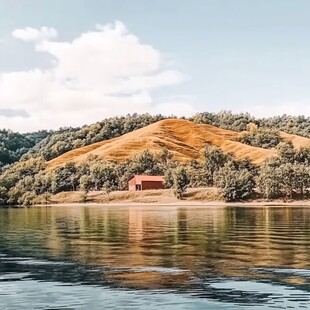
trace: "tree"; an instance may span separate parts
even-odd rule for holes
[[[310,170],[309,165],[299,164],[297,164],[293,166],[294,172],[294,182],[293,186],[296,192],[300,194],[302,198],[306,198],[305,197],[307,193],[307,190],[310,186]]]
[[[206,177],[205,167],[204,164],[196,160],[191,160],[187,165],[186,167],[187,173],[189,177],[190,181],[190,186],[193,187],[201,187],[208,186],[210,183]]]
[[[164,175],[164,184],[165,188],[172,188],[174,184],[174,178],[172,169],[167,169]]]
[[[278,168],[280,172],[280,178],[281,190],[284,196],[288,198],[293,198],[294,187],[295,183],[295,173],[294,164],[288,163],[283,163],[285,164],[281,164],[279,168]]]
[[[257,178],[257,184],[259,189],[263,196],[264,197],[268,199],[276,198],[280,196],[281,196],[281,176],[282,174],[277,161],[278,160],[270,159],[263,164],[260,169],[259,174]]]
[[[281,141],[281,137],[280,136],[279,131],[269,129],[265,128],[258,128],[260,129],[256,129],[250,130],[250,131],[243,134],[240,139],[240,142],[256,147],[260,147],[268,149],[276,147]]]
[[[145,150],[128,161],[128,172],[129,170],[131,174],[150,174],[152,175],[161,174],[163,170],[160,166],[160,165],[155,155],[148,150]]]
[[[215,174],[227,161],[232,159],[232,155],[226,154],[219,148],[215,146],[211,146],[207,145],[203,151],[204,153],[205,161],[204,163],[205,183],[211,186],[213,186],[214,182],[214,176]]]
[[[298,163],[303,164],[309,166],[310,166],[310,147],[302,147],[296,151],[295,157],[295,161]]]
[[[158,156],[163,165],[165,169],[168,168],[169,164],[169,162],[172,158],[173,156],[172,152],[169,151],[167,147],[164,147],[161,152],[160,152]]]
[[[0,205],[2,205],[6,204],[6,203],[8,199],[7,193],[7,189],[4,186],[0,186]]]
[[[105,194],[106,194],[108,198],[108,203],[110,200],[110,194],[113,190],[114,189],[115,189],[109,180],[107,180],[103,185],[102,189]]]
[[[215,176],[215,182],[216,186],[220,188],[225,201],[231,201],[242,200],[247,198],[253,193],[254,182],[252,174],[246,169],[237,170],[232,162],[227,162],[223,167],[219,169]]]
[[[291,141],[287,142],[283,142],[279,144],[277,148],[279,157],[282,162],[291,163],[292,163],[295,161],[296,151]]]
[[[80,176],[77,168],[75,164],[71,162],[65,164],[65,166],[57,167],[53,172],[51,176],[51,183],[52,193],[56,193],[64,191],[75,191],[79,183]]]
[[[92,187],[93,186],[93,182],[91,177],[89,176],[84,175],[83,177],[82,175],[79,181],[81,191],[82,190],[88,193]]]
[[[179,167],[175,169],[173,173],[173,186],[175,195],[178,199],[182,199],[186,190],[187,187],[190,181],[187,174],[186,170],[183,167]]]

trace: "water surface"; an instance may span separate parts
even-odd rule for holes
[[[247,207],[210,207],[206,208],[188,207],[114,207],[73,206],[68,207],[0,208],[0,309],[213,309],[310,309],[310,208],[296,207]]]

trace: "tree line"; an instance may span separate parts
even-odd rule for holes
[[[32,148],[38,143],[49,135],[48,131],[38,131],[40,132],[22,134],[13,132],[14,131],[2,129],[0,132],[0,169],[6,165],[11,164],[17,161]]]
[[[225,201],[238,201],[254,197],[255,193],[267,199],[282,198],[286,199],[297,198],[303,199],[309,197],[310,181],[310,148],[294,149],[292,143],[283,142],[277,147],[278,156],[267,160],[259,167],[254,165],[248,160],[237,160],[232,154],[224,153],[221,149],[207,144],[201,151],[202,160],[194,160],[181,164],[173,159],[172,153],[166,149],[156,154],[146,150],[122,163],[110,161],[103,161],[94,156],[90,156],[84,161],[80,163],[70,162],[51,171],[45,169],[45,160],[41,158],[24,159],[6,169],[0,177],[0,204],[32,204],[45,199],[47,202],[49,195],[69,191],[82,191],[86,196],[90,190],[109,192],[117,190],[126,190],[128,181],[134,174],[165,175],[165,187],[173,189],[177,198],[182,199],[187,187],[218,187]]]
[[[97,142],[117,137],[132,131],[154,123],[167,117],[159,114],[154,116],[147,114],[133,114],[122,117],[112,117],[96,123],[76,128],[61,128],[56,131],[41,131],[32,133],[24,134],[15,133],[9,130],[0,130],[0,169],[7,164],[11,164],[17,161],[21,158],[41,157],[46,160],[50,160],[70,150]],[[199,124],[210,124],[225,129],[229,129],[237,131],[246,131],[249,123],[253,123],[259,129],[242,138],[241,142],[252,145],[268,148],[274,147],[281,142],[278,133],[281,130],[286,132],[303,136],[310,137],[310,117],[285,115],[274,117],[258,119],[247,113],[234,114],[229,111],[222,111],[218,113],[199,113],[187,119]],[[177,118],[170,115],[169,118]]]

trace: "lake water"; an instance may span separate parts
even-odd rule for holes
[[[222,207],[199,208],[195,207],[64,207],[0,208],[0,309],[88,309],[296,309],[310,309],[310,208],[296,207],[266,208]]]

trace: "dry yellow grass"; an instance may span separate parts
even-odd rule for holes
[[[292,134],[289,134],[285,132],[280,132],[280,137],[287,141],[291,141],[293,144],[295,148],[306,147],[310,147],[310,139],[308,138],[307,138]]]
[[[87,194],[87,203],[144,203],[148,204],[153,203],[176,203],[180,201],[175,196],[172,189],[162,189],[160,190],[149,190],[136,192],[130,191],[116,191],[109,194],[109,196],[105,193],[101,191],[92,191]],[[222,199],[217,188],[188,188],[183,199],[186,201],[219,201]],[[49,203],[57,204],[70,203],[79,203],[83,202],[83,192],[77,191],[73,192],[63,192],[53,195],[49,199]],[[38,203],[45,203],[43,199],[38,199]]]
[[[237,141],[242,133],[230,130],[226,130],[210,125],[196,124],[186,120],[167,119],[158,122],[119,137],[72,150],[48,162],[47,166],[49,170],[62,165],[69,161],[80,162],[86,160],[89,155],[94,155],[101,159],[108,160],[115,160],[121,162],[139,153],[144,150],[150,150],[151,152],[158,153],[165,147],[173,154],[173,158],[181,162],[193,159],[199,159],[203,156],[200,151],[204,147],[206,143],[220,147],[225,152],[233,153],[237,159],[243,159],[247,158],[256,164],[260,164],[267,158],[276,155],[276,150],[264,149],[243,144]],[[295,135],[291,135],[281,132],[282,137],[293,142],[296,147],[298,147],[310,144],[310,139],[303,138]]]

